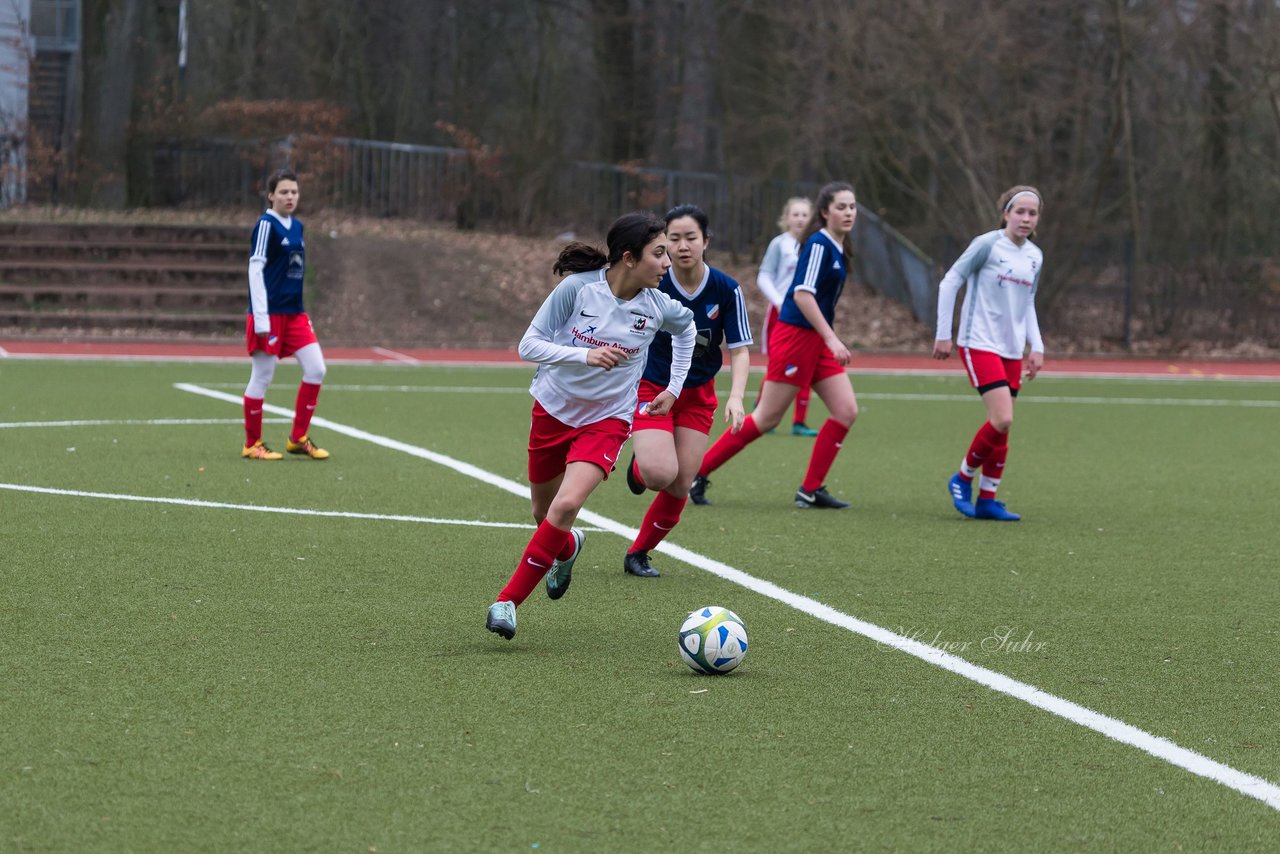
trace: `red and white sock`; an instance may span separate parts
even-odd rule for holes
[[[497,601],[511,601],[518,607],[538,585],[551,567],[553,561],[565,550],[565,539],[572,541],[571,533],[560,529],[545,520],[538,527],[521,557],[520,562],[506,585],[497,597]]]
[[[1000,434],[1001,442],[994,447],[982,464],[982,474],[979,485],[980,489],[979,498],[988,499],[994,498],[1003,475],[1008,451],[1008,434]]]
[[[818,432],[807,471],[801,487],[805,491],[811,493],[823,486],[827,475],[849,431],[848,427],[832,419],[827,419]]]
[[[959,471],[961,478],[968,481],[972,481],[995,446],[1001,443],[1005,434],[1001,434],[988,421],[984,423],[975,435],[965,458],[962,462]]]
[[[295,442],[306,435],[316,407],[321,386],[317,384],[302,382],[299,387],[295,405],[295,415],[290,440]]]
[[[244,421],[246,438],[245,447],[250,447],[261,439],[262,431],[264,400],[245,396],[243,402]]]
[[[649,551],[658,545],[678,523],[683,509],[688,501],[687,497],[677,497],[664,490],[657,493],[642,521],[637,537],[628,551],[630,553]]]

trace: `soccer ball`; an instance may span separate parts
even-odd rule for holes
[[[727,674],[740,665],[745,656],[748,645],[747,633],[743,621],[733,612],[720,606],[709,606],[696,610],[688,615],[681,626],[679,633],[679,646],[682,659],[696,672],[704,674]]]

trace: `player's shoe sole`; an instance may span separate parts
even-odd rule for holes
[[[557,600],[563,596],[569,587],[572,579],[572,570],[575,562],[580,553],[585,540],[585,534],[577,528],[573,528],[570,533],[574,541],[574,548],[570,557],[565,560],[554,560],[551,568],[545,577],[545,586],[548,597],[553,600]]]
[[[315,460],[326,460],[331,456],[328,451],[316,446],[307,435],[303,435],[296,442],[290,439],[286,443],[286,451],[291,454],[302,455],[306,455]]]
[[[242,448],[241,454],[243,458],[258,460],[278,460],[283,459],[283,454],[273,451],[263,444],[261,440],[257,440],[253,445]]]
[[[643,551],[625,554],[623,568],[625,573],[638,577],[655,578],[660,576],[660,572],[650,564],[647,552]]]
[[[1011,522],[1020,521],[1021,515],[1008,510],[1003,502],[992,499],[985,499],[979,498],[974,505],[975,512],[974,517],[978,519]]]
[[[957,472],[948,482],[948,490],[956,510],[966,517],[975,518],[975,510],[972,498],[972,482],[963,480]]]
[[[512,639],[516,631],[516,612],[515,605],[509,601],[498,601],[489,607],[486,619],[486,628],[508,640]]]

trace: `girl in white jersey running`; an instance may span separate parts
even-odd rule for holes
[[[808,198],[792,197],[785,204],[777,225],[783,230],[768,245],[757,274],[756,285],[770,303],[762,329],[761,352],[767,356],[769,334],[777,321],[782,304],[792,282],[801,246],[800,239],[812,216],[812,204]],[[800,388],[795,401],[792,434],[796,436],[815,437],[818,432],[806,424],[811,388],[806,385]],[[760,401],[757,394],[756,405]]]
[[[988,418],[973,439],[958,472],[947,483],[954,507],[965,517],[1001,521],[1018,521],[1021,517],[996,499],[1008,452],[1008,434],[1013,421],[1013,405],[1022,381],[1025,351],[1025,371],[1028,381],[1035,378],[1043,366],[1044,347],[1033,302],[1043,264],[1043,252],[1029,239],[1034,235],[1042,208],[1042,196],[1034,186],[1017,185],[1000,196],[1001,228],[976,237],[940,282],[934,359],[948,359],[952,350],[951,330],[956,296],[961,286],[967,284],[955,344],[972,385],[977,389],[985,405]],[[981,473],[978,499],[972,498],[973,479]]]
[[[672,365],[667,387],[646,405],[648,415],[667,416],[679,395],[688,372],[696,336],[692,311],[657,289],[670,264],[665,221],[645,212],[619,217],[607,234],[608,254],[580,242],[567,245],[554,266],[556,274],[566,275],[537,312],[519,345],[520,358],[539,364],[529,392],[535,397],[528,449],[533,517],[538,525],[515,570],[487,614],[486,628],[510,640],[516,632],[516,609],[545,577],[549,598],[559,599],[566,591],[585,536],[573,524],[587,497],[612,472],[638,406],[638,389],[649,346],[660,330],[672,335]]]

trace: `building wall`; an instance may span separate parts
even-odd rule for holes
[[[30,67],[35,44],[29,32],[30,0],[4,0],[0,5],[0,209],[25,201],[26,133],[27,129]]]

